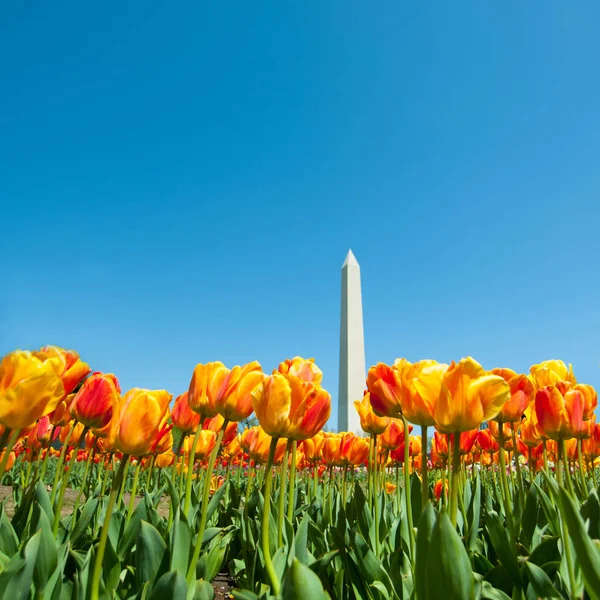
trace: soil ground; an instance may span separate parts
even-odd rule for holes
[[[227,600],[232,597],[231,592],[234,587],[234,580],[226,573],[221,573],[213,580],[213,586],[215,593],[215,600]],[[0,486],[0,501],[6,500],[5,506],[7,515],[10,517],[14,514],[14,505],[12,501],[12,488],[7,486]],[[67,489],[65,493],[62,510],[63,517],[71,513],[74,506],[78,491]],[[158,511],[161,516],[168,516],[169,512],[169,503],[162,500],[158,507]],[[126,505],[129,501],[130,495],[124,494],[124,501]],[[139,497],[135,499],[136,506],[141,498]]]

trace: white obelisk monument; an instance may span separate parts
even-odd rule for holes
[[[338,431],[348,431],[363,435],[358,414],[354,406],[354,400],[362,400],[366,384],[366,373],[361,288],[360,267],[353,253],[349,250],[342,268],[342,287],[340,341],[339,391],[338,400]]]

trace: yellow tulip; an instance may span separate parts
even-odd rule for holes
[[[16,351],[4,356],[0,365],[0,423],[11,429],[20,429],[31,426],[41,417],[51,412],[65,396],[65,390],[60,376],[61,372],[61,364],[60,359],[56,357],[43,360],[26,351]]]

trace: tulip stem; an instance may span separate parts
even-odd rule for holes
[[[51,496],[50,501],[53,506],[55,500],[58,487],[58,483],[64,462],[65,457],[68,447],[69,441],[77,423],[74,420],[66,435],[56,467],[56,470],[53,483]]]
[[[271,494],[273,475],[272,469],[278,438],[272,438],[266,469],[266,477],[264,493],[264,506],[262,520],[261,540],[266,570],[269,576],[274,596],[278,597],[280,594],[280,581],[275,570],[271,556],[269,540],[269,527],[271,508]]]
[[[450,516],[452,524],[456,529],[457,523],[458,497],[459,485],[459,478],[461,462],[460,457],[460,432],[454,433],[454,440],[452,446],[452,463],[451,486],[450,509]]]
[[[544,470],[547,474],[549,472],[548,463],[547,446],[545,438],[542,442],[543,452],[543,456]]]
[[[412,510],[411,498],[409,465],[410,453],[410,434],[408,422],[404,416],[402,417],[404,428],[404,487],[407,521],[409,532],[410,547],[411,551],[411,556],[414,561],[415,553],[415,541]]]
[[[288,505],[288,509],[287,516],[290,523],[293,523],[295,504],[295,493],[296,471],[297,449],[297,441],[293,439],[291,454],[291,463],[289,480]]]
[[[134,476],[128,504],[127,516],[125,526],[129,523],[134,510],[136,496],[140,470],[141,468],[141,460],[138,460],[137,464],[134,471]]]
[[[9,459],[10,453],[19,435],[20,431],[19,429],[15,429],[8,433],[10,430],[7,429],[3,436],[2,443],[6,442],[6,437],[8,437],[8,442],[7,442],[2,454],[2,459],[0,462],[0,484],[1,482]]]
[[[500,422],[498,429],[499,455],[501,488],[501,493],[503,500],[507,524],[513,540],[515,539],[514,525],[513,520],[510,492],[507,479],[505,455],[504,452],[504,439],[503,424]]]
[[[64,501],[64,497],[69,480],[71,471],[78,453],[79,444],[73,446],[71,456],[65,472],[62,479],[57,505],[54,511],[55,514],[53,526],[53,534],[56,536],[61,519],[62,507]],[[87,430],[87,426],[83,431],[81,438],[84,439]],[[72,518],[75,518],[75,512],[73,512]]]
[[[88,474],[93,457],[94,450],[93,448],[89,451],[84,473],[81,483],[74,505],[71,522],[71,532],[73,531],[76,521],[76,515],[84,489],[86,485]]]
[[[523,480],[521,470],[519,459],[519,454],[517,448],[516,433],[516,429],[514,421],[511,425],[511,430],[513,449],[517,475],[517,481],[518,479],[520,493],[519,494],[519,505],[521,509],[521,514],[524,505],[525,499],[525,493]],[[500,428],[502,428],[503,424],[500,424]]]
[[[153,454],[150,460],[150,463],[146,485],[146,491],[151,494],[152,488],[152,479],[154,468],[156,454]]]
[[[585,476],[583,468],[582,445],[582,440],[577,438],[578,469],[580,477],[582,493],[584,499],[587,494],[587,488]]]
[[[422,456],[421,465],[422,487],[422,508],[424,508],[429,499],[428,469],[427,461],[428,459],[427,450],[428,432],[427,434],[428,425],[422,425]]]
[[[316,500],[318,493],[318,470],[319,470],[317,461],[315,462],[313,470],[313,482],[314,490],[313,488],[314,494],[313,493],[314,497]]]
[[[292,440],[288,439],[281,467],[280,481],[278,503],[278,531],[277,529],[278,546],[283,546],[283,527],[285,507],[285,490],[287,479],[287,475],[289,455],[292,444]]]
[[[188,457],[188,468],[186,476],[184,511],[185,516],[188,517],[191,503],[192,478],[195,459],[196,448],[205,420],[205,416],[201,416],[200,421],[195,433]]]
[[[127,479],[128,474],[130,466],[130,461],[127,461],[124,472],[123,480],[121,485],[116,503],[117,503],[117,506],[120,506],[123,499],[124,492],[126,487]]]
[[[122,481],[125,465],[129,460],[129,455],[123,455],[118,471],[113,481],[102,528],[97,553],[95,559],[91,585],[90,600],[98,600],[99,596],[99,589],[102,570],[103,557],[105,552],[111,518],[114,508],[116,497]]]
[[[371,434],[369,441],[369,455],[367,467],[368,470],[367,475],[367,490],[368,496],[369,506],[372,511],[373,507],[373,461],[373,453],[375,434]]]
[[[206,526],[210,491],[212,477],[217,457],[219,453],[222,440],[229,421],[225,419],[219,432],[213,449],[210,455],[203,483],[203,492],[200,523],[196,542],[193,555],[188,569],[187,578],[188,586],[195,580],[196,566],[200,553],[204,534]]]

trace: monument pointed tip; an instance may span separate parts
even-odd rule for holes
[[[358,262],[351,249],[349,249],[345,260],[343,264],[342,268],[347,266],[350,265],[354,265],[358,266]]]

